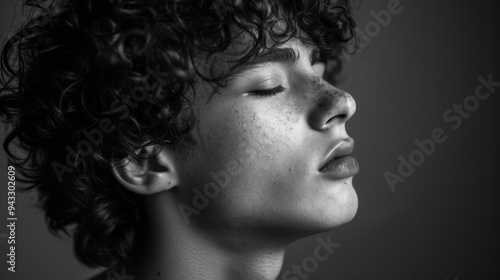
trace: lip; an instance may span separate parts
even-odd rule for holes
[[[354,148],[354,141],[351,137],[336,144],[333,149],[331,149],[326,158],[325,162],[318,171],[334,179],[340,179],[355,176],[359,171],[359,165],[356,159],[350,155]]]
[[[359,166],[357,161],[354,157],[350,156],[345,156],[333,160],[329,162],[324,166],[320,170],[320,172],[332,176],[333,179],[339,179],[351,177],[355,175],[359,172]]]

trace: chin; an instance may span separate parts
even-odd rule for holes
[[[357,212],[358,206],[358,199],[355,191],[352,188],[351,191],[343,192],[341,197],[337,196],[334,198],[335,204],[330,200],[321,207],[315,209],[315,210],[303,215],[299,218],[294,219],[294,223],[299,232],[301,231],[300,238],[305,237],[323,232],[331,231],[342,226],[343,225],[348,223],[353,220]],[[290,233],[295,231],[290,228]]]
[[[358,208],[358,199],[357,195],[355,191],[351,185],[347,186],[335,194],[334,204],[326,211],[325,215],[326,219],[325,220],[327,225],[330,230],[336,228],[353,220],[357,212]]]

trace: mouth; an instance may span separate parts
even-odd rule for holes
[[[359,165],[356,159],[350,155],[352,153],[354,146],[354,141],[351,137],[337,144],[330,152],[327,157],[326,162],[319,170],[319,172],[327,175],[333,179],[339,179],[351,177],[355,175],[359,172]]]

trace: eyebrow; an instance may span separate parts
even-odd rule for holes
[[[243,75],[243,74],[255,69],[259,66],[265,64],[273,63],[294,64],[299,58],[299,53],[291,48],[274,48],[270,50],[258,55],[250,60],[240,64],[236,65],[226,76],[225,80],[228,82]]]

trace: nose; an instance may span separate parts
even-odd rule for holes
[[[308,119],[309,125],[314,129],[320,131],[343,124],[352,117],[356,110],[356,103],[353,97],[348,93],[332,86],[323,80],[322,85],[315,88],[318,90],[311,95],[315,96],[313,101],[311,110]]]

